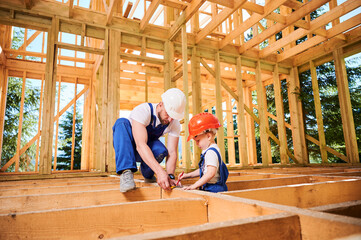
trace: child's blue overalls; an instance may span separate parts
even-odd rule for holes
[[[208,150],[212,150],[217,154],[219,163],[219,169],[220,177],[216,184],[207,183],[205,184],[201,187],[201,190],[212,192],[220,192],[227,191],[228,189],[226,183],[229,173],[227,168],[225,164],[221,159],[221,157],[217,149],[212,147],[212,148],[207,149],[203,154],[201,154],[199,165],[200,173],[200,179],[203,175],[202,168],[204,164],[205,160],[205,156]]]
[[[132,131],[132,127],[129,120],[126,118],[119,118],[116,122],[113,127],[113,144],[115,152],[116,162],[116,170],[118,174],[124,170],[129,169],[133,172],[136,172],[137,170],[136,162],[141,162],[141,169],[142,175],[146,178],[150,179],[154,176],[154,172],[152,170],[141,158],[139,154],[136,149],[136,145],[133,136]],[[149,104],[151,112],[151,119],[150,123],[146,128],[148,136],[147,144],[151,150],[156,160],[160,163],[168,155],[168,151],[164,145],[159,139],[163,134],[164,130],[169,126],[167,125],[160,125],[156,126],[156,116],[153,115],[153,106],[150,102]]]

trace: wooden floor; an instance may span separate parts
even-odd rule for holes
[[[0,239],[104,239],[108,238],[123,239],[277,239],[361,239],[361,168],[333,167],[304,167],[302,168],[274,168],[231,171],[228,181],[229,191],[221,194],[210,193],[201,191],[187,191],[177,188],[170,192],[161,190],[157,185],[144,183],[140,177],[136,178],[137,189],[127,193],[119,193],[119,178],[115,176],[100,177],[62,178],[38,180],[4,181],[0,183]],[[196,180],[195,179],[181,181],[184,185]]]

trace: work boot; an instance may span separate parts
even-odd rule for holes
[[[133,172],[132,174],[131,170],[126,170],[122,172],[120,176],[120,192],[126,192],[128,191],[136,188],[133,176]]]

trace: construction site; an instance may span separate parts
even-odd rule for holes
[[[65,0],[0,0],[0,239],[253,239],[334,239],[353,240],[361,237],[361,0]],[[181,129],[175,175],[197,169],[201,151],[193,141],[188,141],[188,124],[193,115],[203,112],[213,113],[221,123],[216,139],[220,154],[228,169],[227,192],[214,193],[198,190],[185,190],[179,187],[166,191],[154,183],[147,183],[139,172],[134,174],[136,189],[125,193],[120,192],[113,143],[113,125],[119,117],[126,117],[138,104],[162,102],[161,95],[170,88],[179,88],[186,96],[185,118],[180,121]],[[195,183],[199,177],[181,180],[183,186]],[[160,141],[167,143],[169,136],[165,135]]]

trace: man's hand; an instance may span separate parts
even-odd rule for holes
[[[170,188],[172,184],[172,183],[171,180],[168,175],[164,170],[163,170],[158,173],[157,174],[157,182],[160,187],[165,190],[171,190],[171,188]],[[174,186],[176,184],[174,183],[173,183]]]

